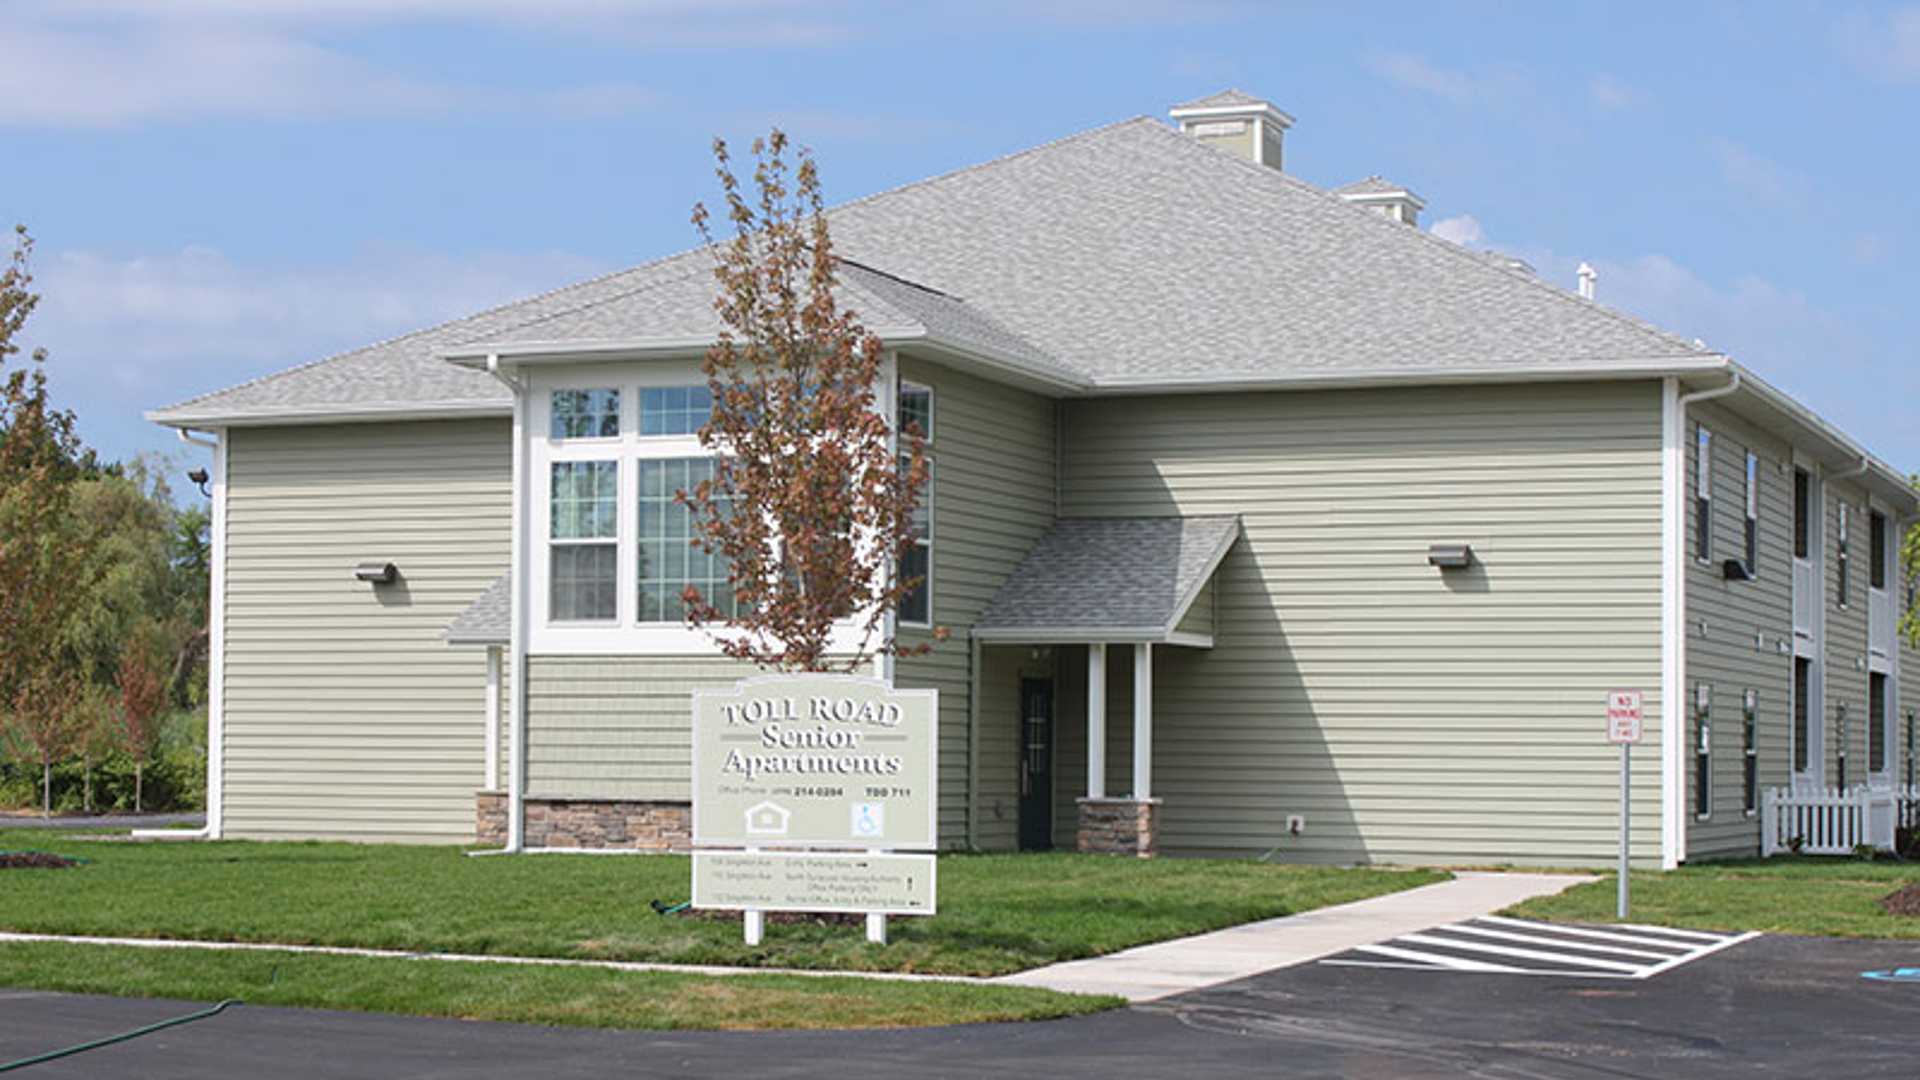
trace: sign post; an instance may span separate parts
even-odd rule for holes
[[[937,692],[930,689],[896,690],[880,680],[846,675],[807,673],[746,679],[730,688],[698,691],[694,696],[692,763],[693,907],[742,910],[747,944],[760,944],[766,911],[864,912],[868,940],[885,945],[888,914],[934,915],[934,855],[937,844]]]
[[[1606,712],[1607,741],[1620,747],[1620,782],[1619,845],[1617,883],[1617,918],[1623,920],[1629,916],[1629,865],[1631,802],[1631,750],[1633,745],[1641,740],[1643,733],[1643,693],[1639,690],[1615,690],[1608,693]]]

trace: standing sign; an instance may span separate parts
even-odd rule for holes
[[[1631,747],[1642,739],[1644,730],[1643,715],[1643,695],[1641,690],[1612,690],[1607,694],[1606,717],[1607,741],[1621,747],[1620,784],[1620,810],[1617,899],[1617,918],[1624,920],[1629,914],[1629,868]]]
[[[866,911],[869,938],[884,942],[886,914],[934,914],[933,856],[891,854],[937,847],[937,690],[898,690],[875,678],[812,673],[747,679],[725,689],[695,692],[692,739],[692,828],[695,853],[693,907],[745,910],[747,942],[758,944],[764,910]]]

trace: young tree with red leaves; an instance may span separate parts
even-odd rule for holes
[[[142,810],[144,766],[154,753],[160,732],[158,720],[166,703],[166,681],[153,649],[142,635],[136,635],[124,650],[116,678],[117,700],[113,705],[111,731],[116,747],[130,757],[134,766],[134,813]]]
[[[718,259],[714,271],[720,294],[714,305],[724,328],[702,363],[715,407],[698,438],[714,455],[711,474],[676,496],[694,515],[695,548],[727,565],[731,595],[706,595],[691,585],[683,593],[689,624],[707,630],[726,655],[783,671],[854,671],[880,653],[914,654],[931,646],[902,644],[892,635],[889,615],[921,581],[895,572],[915,536],[914,512],[929,475],[923,432],[893,430],[876,395],[885,368],[882,344],[835,297],[836,269],[815,163],[804,149],[790,167],[787,136],[777,130],[753,143],[755,195],[743,194],[724,141],[714,141],[716,167],[734,236],[724,244],[714,241],[705,205],[696,205],[692,221]],[[834,641],[835,626],[852,625],[854,641]]]
[[[38,301],[28,263],[33,241],[19,226],[11,259],[0,273],[0,518],[0,716],[15,747],[42,769],[44,811],[51,813],[51,768],[73,752],[82,727],[80,701],[85,685],[62,637],[94,578],[93,538],[75,526],[70,510],[80,448],[72,412],[53,409],[48,398],[43,351],[36,349],[25,366],[3,367],[21,351],[17,338]]]

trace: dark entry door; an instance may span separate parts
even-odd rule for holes
[[[1054,749],[1053,682],[1049,679],[1022,678],[1021,683],[1021,711],[1019,757],[1020,788],[1019,817],[1019,841],[1021,850],[1046,850],[1052,848],[1053,766]]]

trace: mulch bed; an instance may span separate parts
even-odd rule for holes
[[[66,868],[81,865],[78,861],[49,853],[39,852],[0,852],[0,869],[49,868]]]
[[[1920,882],[1914,882],[1906,885],[1882,898],[1878,903],[1890,914],[1900,916],[1920,916]]]

